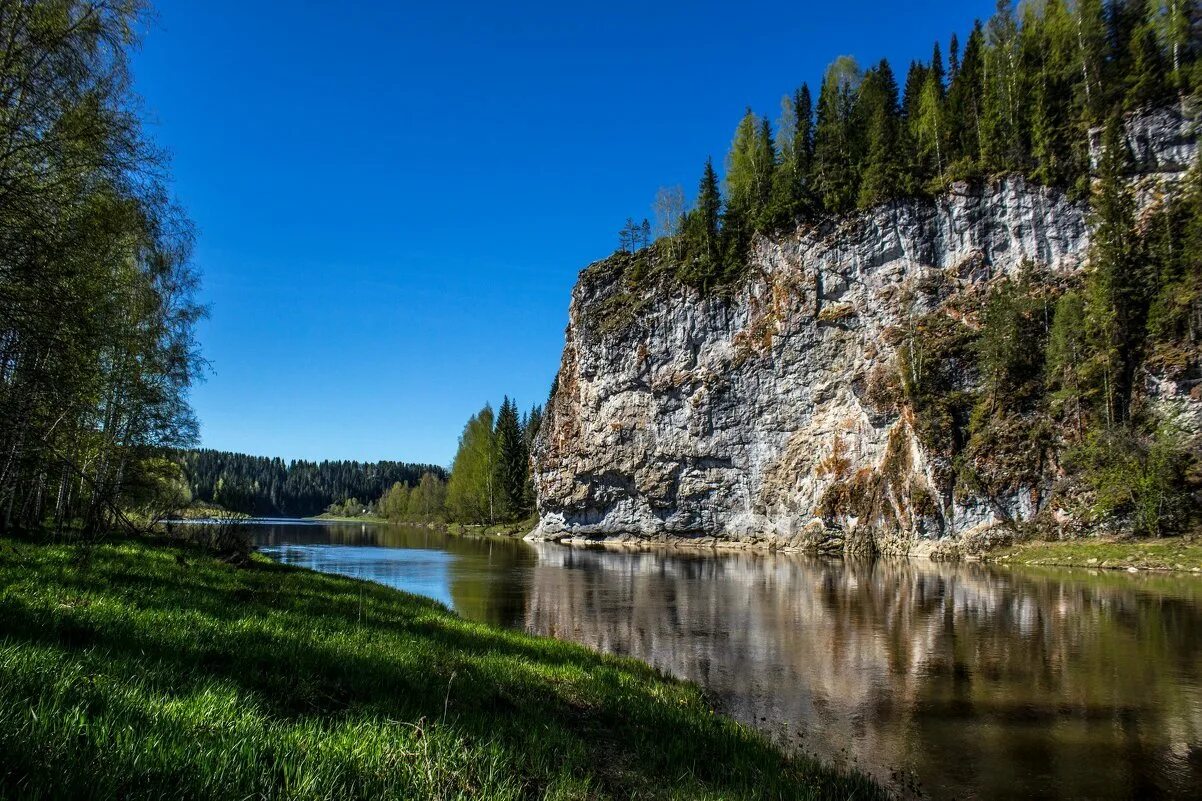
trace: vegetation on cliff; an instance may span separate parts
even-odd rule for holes
[[[963,44],[953,34],[944,60],[942,45],[935,43],[930,60],[912,62],[901,85],[887,59],[864,70],[851,56],[840,56],[828,67],[815,103],[807,83],[785,97],[775,133],[767,117],[748,110],[736,128],[721,185],[711,159],[706,162],[693,207],[685,211],[681,189],[662,190],[656,200],[657,248],[651,259],[633,261],[636,282],[648,262],[669,261],[675,278],[706,292],[742,275],[752,235],[794,228],[797,224],[901,199],[935,195],[955,182],[1017,173],[1041,184],[1063,187],[1082,199],[1088,194],[1091,163],[1091,132],[1116,114],[1186,103],[1202,89],[1202,64],[1198,61],[1201,20],[1195,0],[1042,0],[1020,4],[999,0],[996,13],[987,23],[977,22]],[[628,220],[620,250],[634,254],[643,249]]]
[[[1147,536],[1182,531],[1195,522],[1202,479],[1196,432],[1183,431],[1168,405],[1154,403],[1147,382],[1166,379],[1197,388],[1202,365],[1202,215],[1202,172],[1195,167],[1183,192],[1164,195],[1138,220],[1129,183],[1130,155],[1115,119],[1107,127],[1097,179],[1091,197],[1093,239],[1088,268],[1079,276],[1052,275],[1032,267],[1016,279],[1004,278],[967,292],[935,291],[929,298],[911,298],[909,303],[933,308],[891,334],[898,341],[900,391],[889,402],[912,410],[917,431],[953,491],[996,499],[1027,492],[1038,509],[1052,492],[1062,495],[1052,507],[1071,511],[1079,524],[1120,528]]]
[[[0,796],[28,798],[400,798],[419,799],[792,798],[871,799],[884,795],[865,779],[821,768],[809,760],[783,756],[757,735],[713,713],[697,687],[668,680],[641,663],[598,654],[578,646],[467,622],[434,602],[375,585],[279,566],[257,558],[245,569],[234,568],[197,550],[118,540],[87,548],[2,539],[0,554]]]

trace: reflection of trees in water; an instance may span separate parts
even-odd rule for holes
[[[508,627],[521,627],[528,603],[529,575],[537,561],[537,554],[527,543],[493,537],[453,537],[448,538],[448,546],[458,557],[450,564],[450,591],[457,612],[470,619]]]
[[[856,763],[882,772],[906,765],[938,796],[971,795],[989,787],[999,797],[1060,791],[1065,795],[1127,797],[1140,791],[1189,794],[1202,778],[1202,585],[1188,578],[1138,577],[1058,572],[1014,574],[980,566],[901,562],[839,562],[796,557],[735,554],[719,558],[576,550],[542,545],[530,592],[526,627],[642,659],[709,688],[724,710],[831,758],[845,747]]]

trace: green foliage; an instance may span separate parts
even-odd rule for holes
[[[1127,78],[1126,84],[1126,104],[1133,108],[1153,108],[1168,102],[1172,97],[1172,91],[1164,56],[1154,28],[1148,23],[1137,28],[1131,44],[1131,61],[1132,69]]]
[[[527,505],[527,486],[530,469],[526,437],[520,421],[515,403],[505,396],[497,418],[495,434],[497,451],[496,471],[496,483],[499,499],[499,518],[505,520],[519,519],[529,514],[530,509]]]
[[[1096,184],[1091,202],[1092,228],[1090,263],[1085,292],[1085,329],[1089,344],[1089,356],[1081,367],[1082,378],[1103,406],[1101,411],[1108,426],[1125,422],[1142,339],[1147,300],[1147,286],[1137,258],[1134,199],[1125,179],[1130,170],[1131,157],[1118,117],[1112,117],[1106,126]]]
[[[975,344],[978,372],[985,401],[991,406],[1003,405],[1018,406],[1029,400],[1041,390],[1045,342],[1047,338],[1050,300],[1044,292],[1036,289],[1028,269],[1018,281],[1003,277],[992,288],[981,315],[981,325]]]
[[[858,205],[862,208],[868,208],[901,196],[905,194],[904,155],[905,151],[900,111],[897,100],[898,89],[888,60],[883,60],[878,66],[866,74],[859,93],[857,113],[868,120],[868,134],[867,155],[859,188]]]
[[[949,460],[959,453],[965,441],[965,431],[974,403],[973,385],[976,369],[974,332],[959,319],[959,314],[948,314],[952,309],[941,308],[924,314],[911,311],[898,348],[899,365],[905,399],[915,413],[915,427],[921,441],[935,454]],[[913,309],[917,304],[913,298],[904,302]]]
[[[121,502],[145,491],[141,467],[196,439],[196,422],[187,404],[188,389],[202,368],[193,331],[204,310],[195,300],[197,277],[190,261],[192,226],[169,200],[162,156],[144,139],[138,102],[130,89],[129,55],[145,22],[144,5],[137,0],[6,2],[0,10],[0,86],[0,281],[0,341],[4,346],[0,377],[0,447],[6,462],[0,473],[0,529],[80,525],[93,532],[122,519]]]
[[[813,211],[815,206],[811,183],[814,147],[813,134],[813,108],[809,87],[804,83],[793,95],[782,98],[782,111],[778,129],[778,150],[780,154],[780,163],[773,172],[770,205],[768,217],[772,226],[787,226],[795,223],[798,218]]]
[[[445,479],[445,470],[439,466],[385,461],[380,462],[283,460],[207,449],[179,452],[177,459],[184,469],[192,495],[199,502],[216,504],[227,510],[257,516],[307,517],[323,512],[332,504],[340,503],[349,498],[371,499],[379,496],[395,483],[415,484],[427,471]]]
[[[665,678],[651,667],[572,644],[468,622],[437,603],[381,586],[282,566],[255,557],[251,569],[235,569],[196,550],[126,542],[99,545],[89,551],[0,539],[0,798],[512,799],[846,799],[884,799],[884,792],[863,776],[830,770],[807,758],[782,754],[764,738],[718,715],[697,687]]]
[[[375,503],[376,514],[392,522],[439,522],[445,520],[447,485],[441,476],[432,472],[425,472],[415,486],[397,482]]]
[[[855,59],[849,56],[841,56],[828,67],[819,96],[815,134],[815,150],[812,183],[824,209],[829,212],[842,213],[854,209],[859,187],[859,132],[856,127],[855,110],[856,94],[863,76]]]
[[[1088,350],[1085,321],[1085,302],[1080,292],[1071,290],[1062,295],[1056,302],[1052,326],[1047,343],[1045,360],[1051,410],[1057,418],[1071,422],[1078,434],[1083,430],[1084,406],[1092,400],[1082,370]]]
[[[911,63],[899,103],[897,84],[887,61],[864,73],[851,56],[840,56],[827,68],[815,108],[806,85],[784,99],[775,143],[767,120],[748,109],[738,125],[726,165],[726,204],[724,208],[717,175],[708,161],[693,209],[684,214],[683,226],[659,226],[678,280],[705,293],[741,277],[752,235],[917,195],[944,192],[952,182],[1019,173],[1038,183],[1060,187],[1079,200],[1090,192],[1091,129],[1111,116],[1167,105],[1191,92],[1202,94],[1202,51],[1191,23],[1199,14],[1194,0],[1042,0],[1020,4],[1020,16],[1010,0],[998,0],[996,12],[985,24],[977,20],[962,50],[953,35],[949,70],[945,71],[941,45],[935,42],[930,60]],[[681,205],[656,201],[657,210]]]
[[[722,213],[722,201],[717,175],[713,168],[712,159],[707,159],[700,185],[695,206],[686,216],[684,225],[685,251],[684,259],[677,271],[678,276],[682,282],[705,291],[716,284],[721,277],[723,247],[720,224]]]
[[[1093,493],[1091,513],[1095,520],[1127,526],[1138,536],[1159,536],[1183,530],[1191,512],[1185,474],[1191,456],[1184,447],[1182,433],[1168,421],[1152,421],[1149,432],[1133,426],[1094,429],[1089,431],[1081,443],[1069,452],[1066,460],[1070,468],[1077,471]]]
[[[1169,196],[1148,222],[1143,259],[1155,272],[1156,292],[1148,314],[1148,328],[1152,351],[1149,361],[1172,376],[1183,376],[1200,369],[1202,360],[1202,167],[1195,166],[1188,179],[1188,191],[1178,201]]]
[[[535,505],[529,456],[542,420],[542,409],[536,405],[524,418],[519,418],[516,403],[506,396],[496,416],[488,404],[469,420],[461,437],[445,493],[445,514],[449,519],[460,523],[489,525],[520,520],[528,516]],[[409,495],[412,506],[414,494],[423,489],[420,485]],[[427,491],[432,493],[438,488],[431,486]]]
[[[494,427],[494,414],[490,405],[486,405],[481,411],[469,419],[461,436],[448,483],[447,510],[453,521],[476,523],[495,523],[498,517],[499,494],[496,479],[498,452]]]

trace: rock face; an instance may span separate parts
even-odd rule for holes
[[[982,186],[959,185],[933,201],[905,201],[798,230],[788,236],[755,243],[745,279],[727,295],[705,297],[669,281],[631,296],[621,270],[610,260],[586,268],[573,292],[564,352],[554,396],[534,450],[534,467],[540,522],[532,539],[674,541],[832,550],[929,551],[949,547],[1002,521],[1027,520],[1040,511],[1041,492],[1023,491],[987,499],[948,485],[947,468],[921,444],[911,412],[885,399],[898,368],[899,330],[941,302],[1032,266],[1065,277],[1082,268],[1089,242],[1085,208],[1058,191],[1014,178]],[[1132,142],[1142,150],[1146,174],[1177,175],[1195,158],[1197,145],[1172,113],[1131,123]],[[849,481],[876,498],[870,514],[829,514],[829,496]]]

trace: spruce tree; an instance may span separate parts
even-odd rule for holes
[[[1106,63],[1107,33],[1103,0],[1077,0],[1072,13],[1072,40],[1074,45],[1073,68],[1079,75],[1079,80],[1074,82],[1074,105],[1082,132],[1087,132],[1090,127],[1103,121],[1106,105],[1106,98],[1102,83]]]
[[[789,225],[798,217],[813,210],[813,202],[808,185],[813,157],[813,109],[808,85],[803,84],[793,95],[782,98],[782,111],[778,128],[778,140],[779,162],[773,174],[768,217],[772,226]]]
[[[1074,147],[1072,143],[1072,78],[1076,75],[1072,62],[1076,51],[1073,20],[1062,0],[1046,0],[1041,13],[1028,9],[1022,32],[1023,63],[1030,88],[1029,132],[1032,164],[1031,176],[1034,180],[1051,185],[1067,186],[1086,171],[1074,165]]]
[[[1127,418],[1138,349],[1142,341],[1146,303],[1145,288],[1137,259],[1134,198],[1126,180],[1131,166],[1131,156],[1119,115],[1112,115],[1106,126],[1091,204],[1092,238],[1085,296],[1085,320],[1089,353],[1084,372],[1098,400],[1098,410],[1107,427],[1122,424]]]
[[[1163,105],[1173,97],[1164,55],[1154,27],[1150,24],[1144,24],[1137,29],[1131,43],[1131,71],[1127,77],[1125,102],[1127,107],[1133,109],[1151,109]]]
[[[497,416],[494,435],[496,444],[497,458],[494,466],[498,500],[496,512],[498,519],[509,520],[520,518],[526,514],[526,487],[528,472],[529,454],[515,403],[505,396]]]
[[[678,271],[679,278],[686,283],[706,291],[716,283],[721,267],[721,237],[720,222],[722,211],[722,200],[716,173],[713,168],[712,159],[707,159],[700,183],[695,207],[686,216],[684,230],[687,246],[686,259]]]
[[[1019,27],[1008,0],[998,0],[997,9],[986,28],[988,43],[985,52],[985,73],[982,121],[981,160],[985,170],[995,173],[1023,170],[1026,166],[1025,149],[1023,144],[1025,99],[1023,95],[1023,77],[1020,62],[1020,46]]]
[[[888,61],[883,59],[876,68],[867,73],[861,85],[857,102],[860,107],[857,116],[867,120],[868,138],[867,151],[858,196],[858,207],[867,208],[905,195],[901,134],[901,120],[897,97],[897,85]]]
[[[854,59],[849,56],[841,56],[828,68],[819,97],[815,135],[815,151],[813,169],[813,185],[824,209],[833,213],[843,213],[853,208],[858,196],[858,154],[856,150],[856,134],[853,116],[855,96],[861,80],[861,73]]]
[[[967,40],[960,66],[952,80],[948,91],[945,115],[949,146],[948,163],[954,166],[951,170],[952,176],[957,178],[970,177],[979,170],[982,134],[981,115],[981,101],[983,92],[984,56],[984,32],[979,20]]]

